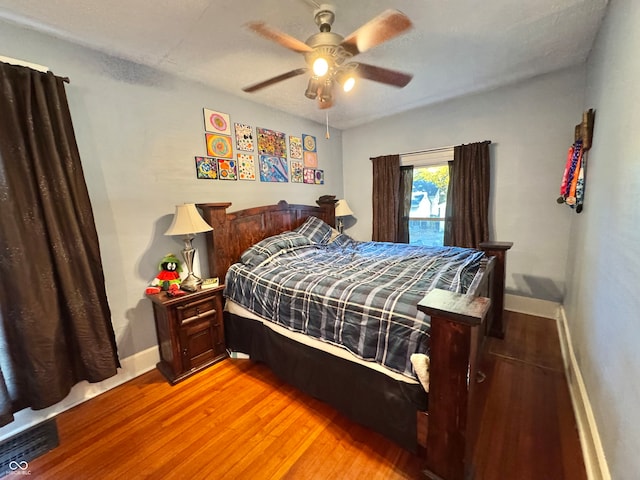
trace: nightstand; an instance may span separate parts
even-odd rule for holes
[[[224,340],[223,313],[223,285],[216,287],[189,293],[181,297],[170,297],[164,292],[147,296],[153,303],[154,316],[161,360],[156,366],[172,385],[203,369],[227,357]]]

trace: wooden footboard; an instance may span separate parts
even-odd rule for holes
[[[460,480],[465,479],[470,467],[470,460],[475,440],[470,427],[473,420],[471,417],[474,387],[476,383],[478,354],[481,348],[485,329],[485,322],[491,300],[486,297],[476,297],[437,289],[430,292],[418,305],[418,309],[431,316],[430,342],[431,340],[428,412],[421,418],[422,422],[427,421],[427,425],[421,429],[426,432],[426,444],[425,448],[427,476],[435,480]]]
[[[505,255],[493,255],[498,247],[503,253],[512,245],[505,242],[495,242],[484,244],[486,256],[466,295],[437,289],[432,291],[418,304],[418,309],[431,317],[430,341],[429,396],[428,412],[418,412],[419,440],[424,448],[426,463],[425,475],[434,480],[462,480],[471,477],[471,459],[475,442],[478,419],[472,418],[475,386],[482,374],[478,370],[478,361],[486,335],[502,337],[503,328],[502,317],[504,287]]]

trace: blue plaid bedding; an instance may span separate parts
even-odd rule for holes
[[[293,331],[301,332],[326,342],[343,347],[363,359],[377,362],[392,370],[416,379],[410,360],[411,353],[428,353],[429,317],[417,310],[417,304],[429,290],[436,288],[465,293],[478,269],[483,252],[455,247],[426,247],[380,242],[357,242],[342,234],[329,244],[307,241],[297,232],[287,232],[265,240],[254,252],[252,247],[243,254],[242,261],[231,266],[225,280],[225,296],[258,315]]]

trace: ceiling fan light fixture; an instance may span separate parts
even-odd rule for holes
[[[332,100],[332,86],[330,81],[328,81],[323,84],[320,88],[319,93],[319,101],[322,103],[331,102]]]
[[[346,37],[330,31],[335,18],[335,9],[333,5],[310,2],[317,7],[314,15],[319,31],[303,42],[283,32],[268,26],[263,22],[250,22],[247,26],[256,33],[293,51],[304,55],[306,67],[296,69],[242,89],[244,92],[250,93],[308,72],[311,73],[305,93],[306,98],[317,100],[320,109],[328,109],[334,105],[334,90],[339,84],[344,92],[350,92],[361,78],[401,88],[407,85],[411,79],[412,75],[397,71],[357,62],[350,62],[351,58],[391,39],[403,33],[412,27],[411,20],[400,11],[389,9],[376,16]]]
[[[318,79],[312,76],[309,80],[307,88],[305,92],[305,96],[310,99],[316,99],[318,94],[318,91],[320,87],[320,83]]]
[[[354,88],[356,81],[356,76],[354,72],[357,64],[350,63],[347,64],[336,73],[336,80],[340,85],[344,92],[349,92]]]
[[[322,77],[327,74],[329,68],[329,64],[326,59],[322,57],[317,57],[313,62],[312,68],[314,73],[317,77]]]
[[[354,76],[349,76],[343,81],[342,86],[344,92],[349,92],[354,88],[356,81]]]

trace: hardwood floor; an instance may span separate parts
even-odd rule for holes
[[[563,365],[555,321],[548,319],[508,312],[506,337],[504,341],[492,338],[488,339],[487,352],[483,357],[481,369],[487,376],[486,382],[481,385],[478,406],[481,410],[481,424],[474,459],[476,479],[561,480],[581,480],[587,478],[569,392],[563,369]]]
[[[266,367],[243,360],[226,360],[172,387],[154,370],[57,416],[61,446],[29,463],[32,478],[45,479],[273,479],[422,479],[420,459],[380,436],[347,420],[333,409],[280,382]],[[487,480],[533,479],[582,480],[586,475],[567,386],[564,378],[555,323],[551,320],[508,312],[506,340],[490,339],[481,365],[488,378],[479,386],[476,404],[482,419],[474,457],[475,478]]]

